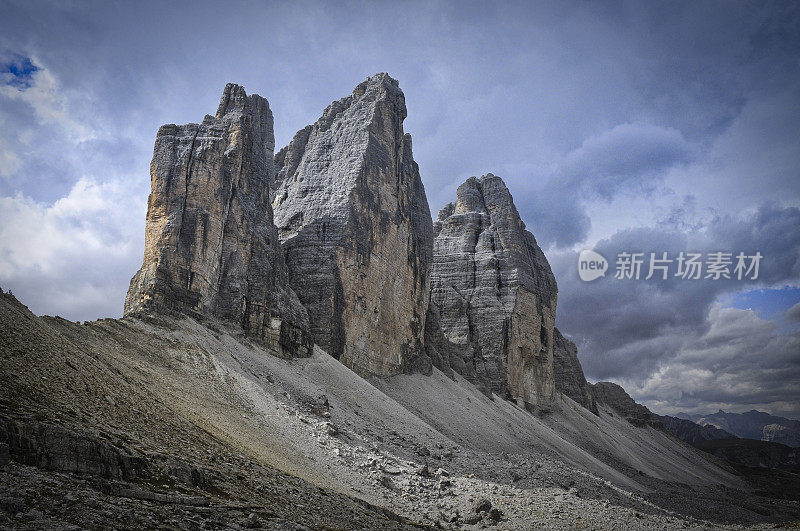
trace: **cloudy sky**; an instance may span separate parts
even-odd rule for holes
[[[196,122],[215,110],[225,82],[236,82],[268,98],[275,115],[277,145],[286,145],[295,131],[316,120],[324,107],[373,73],[387,71],[401,82],[409,111],[404,128],[414,136],[414,148],[433,213],[454,197],[457,186],[467,177],[492,172],[505,178],[525,222],[546,251],[559,283],[558,327],[577,343],[588,379],[619,381],[638,399],[660,413],[763,410],[800,419],[800,5],[794,2],[447,3],[232,2],[228,3],[41,2],[0,0],[0,286],[13,292],[34,311],[79,320],[120,315],[129,279],[140,266],[153,139],[160,124]],[[681,279],[673,262],[667,278],[645,278],[651,251],[675,260],[680,252],[752,254],[762,253],[758,279]],[[577,275],[577,252],[593,248],[610,261],[607,275],[587,284]],[[641,279],[614,279],[618,254],[645,253]]]

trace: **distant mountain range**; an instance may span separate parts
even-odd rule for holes
[[[666,429],[679,439],[709,453],[738,465],[753,468],[777,469],[795,473],[800,471],[797,449],[800,432],[797,428],[798,421],[774,416],[754,410],[743,414],[727,413],[721,410],[715,414],[706,416],[678,413],[684,417],[654,415]]]
[[[707,441],[719,439],[735,438],[736,436],[724,430],[711,425],[701,425],[693,421],[678,417],[666,416],[658,416],[666,428],[678,438],[690,444],[694,445],[701,441]]]
[[[794,447],[800,447],[800,421],[772,415],[764,412],[753,410],[743,413],[731,413],[720,410],[715,413],[707,415],[693,415],[686,413],[677,413],[677,418],[691,421],[703,427],[710,427],[725,431],[737,437],[775,442]],[[714,431],[707,431],[707,436],[701,438],[706,440],[723,438],[719,436],[713,436]]]

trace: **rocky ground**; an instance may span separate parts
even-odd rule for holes
[[[756,495],[746,478],[703,457],[701,453],[650,427],[637,428],[603,409],[597,417],[567,399],[541,419],[506,401],[487,398],[461,379],[452,380],[439,373],[366,381],[319,350],[307,359],[281,360],[231,329],[185,318],[103,320],[83,324],[34,316],[11,295],[0,295],[0,526],[15,529],[131,528],[192,529],[386,529],[438,527],[456,529],[771,527],[800,520],[798,501],[763,491]]]

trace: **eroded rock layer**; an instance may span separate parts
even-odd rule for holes
[[[531,405],[542,405],[552,400],[554,392],[553,356],[554,328],[557,294],[556,282],[546,259],[532,234],[526,230],[514,205],[512,197],[501,178],[488,174],[480,178],[471,177],[457,189],[457,201],[444,206],[434,226],[434,262],[431,275],[431,299],[440,312],[441,329],[448,340],[460,347],[460,353],[449,358],[449,366],[460,372],[484,390]]]
[[[411,137],[403,132],[403,121],[406,116],[405,98],[397,82],[386,74],[377,74],[358,85],[351,95],[331,104],[316,123],[299,131],[290,144],[276,155],[277,173],[272,203],[292,286],[309,313],[314,341],[357,373],[384,376],[404,372],[424,351],[425,318],[429,299],[429,271],[432,258],[432,222],[417,164],[413,161]]]
[[[269,201],[269,183],[274,177],[273,153],[274,149],[273,117],[267,100],[257,95],[247,95],[242,87],[229,83],[225,88],[216,116],[206,116],[201,124],[165,125],[158,130],[151,167],[151,193],[148,200],[143,266],[132,279],[125,303],[125,315],[151,309],[169,310],[202,315],[211,315],[240,324],[246,332],[275,346],[284,354],[305,355],[310,353],[307,313],[288,284],[288,278]]]

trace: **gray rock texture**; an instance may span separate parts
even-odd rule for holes
[[[22,463],[56,471],[95,475],[110,478],[126,478],[149,477],[148,464],[145,459],[122,452],[111,444],[96,438],[81,435],[57,425],[41,423],[31,419],[19,420],[7,417],[0,417],[0,441],[14,460]]]
[[[599,382],[589,386],[593,398],[598,405],[603,404],[609,406],[632,424],[639,427],[650,426],[662,429],[666,429],[658,416],[654,414],[646,407],[638,403],[620,386],[611,382]]]
[[[589,385],[586,380],[577,353],[577,347],[573,342],[565,338],[558,329],[554,327],[554,346],[553,355],[554,377],[556,390],[568,396],[579,404],[596,414],[598,413],[594,400],[589,390]]]
[[[291,284],[309,314],[314,341],[347,366],[363,375],[387,376],[406,371],[425,355],[424,335],[429,293],[429,272],[432,259],[432,221],[418,167],[413,159],[410,135],[404,134],[405,98],[396,80],[381,72],[358,85],[352,94],[329,105],[316,123],[299,131],[289,145],[275,156],[277,171],[272,204]]]
[[[427,312],[425,326],[425,338],[426,360],[439,369],[452,379],[455,372],[463,375],[470,374],[461,353],[463,349],[458,345],[450,341],[442,330],[441,319],[441,310],[435,302],[431,299]]]
[[[552,400],[555,388],[553,368],[553,335],[558,287],[549,265],[534,237],[525,227],[514,205],[512,197],[501,178],[488,174],[480,178],[471,177],[457,189],[457,201],[444,206],[434,226],[434,262],[431,274],[431,299],[440,312],[441,329],[448,340],[459,347],[459,354],[449,356],[449,365],[485,391],[530,405],[544,404]]]
[[[155,309],[213,316],[240,324],[246,332],[273,345],[280,352],[290,355],[308,355],[311,347],[307,313],[288,284],[288,273],[284,263],[269,201],[269,182],[274,179],[274,146],[273,117],[267,100],[257,95],[247,95],[242,87],[229,83],[225,88],[216,116],[206,116],[201,124],[165,125],[158,130],[151,167],[151,193],[148,201],[143,266],[132,279],[125,303],[125,315]]]
[[[761,440],[775,442],[787,445],[793,447],[800,447],[800,432],[793,430],[789,427],[776,423],[763,426]]]

